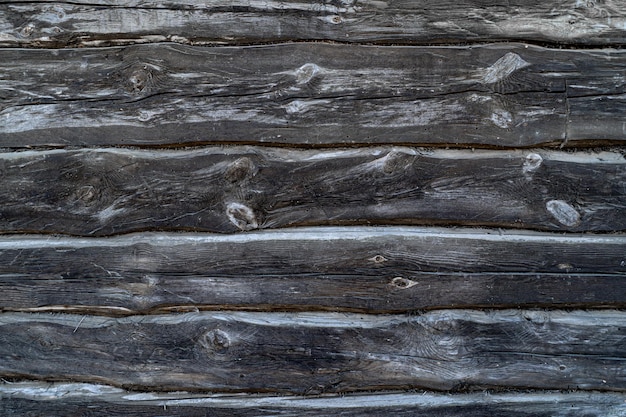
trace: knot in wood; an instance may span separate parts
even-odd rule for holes
[[[27,24],[27,25],[23,27],[20,31],[20,35],[24,37],[29,37],[34,33],[35,29],[33,25],[31,24]]]
[[[79,188],[76,192],[76,196],[79,201],[86,204],[92,201],[96,195],[96,192],[95,187],[89,185],[87,186],[83,186]]]
[[[396,277],[391,280],[391,284],[396,287],[400,289],[407,289],[418,284],[418,282],[402,277]]]
[[[492,114],[490,118],[491,122],[496,126],[503,129],[507,129],[512,125],[513,121],[513,117],[511,113],[506,110],[502,109],[495,109]]]
[[[321,16],[317,18],[327,23],[329,23],[335,25],[341,24],[344,20],[341,16],[337,15],[328,15],[324,16]]]
[[[388,259],[381,255],[375,255],[374,257],[367,259],[377,264],[380,264],[386,262]]]
[[[321,72],[321,68],[313,63],[307,63],[298,68],[295,72],[296,82],[299,84],[305,84],[310,82],[317,75]]]
[[[238,228],[243,231],[252,230],[258,228],[259,226],[258,222],[254,213],[252,209],[240,203],[228,203],[226,210],[226,214],[230,222]]]
[[[143,67],[145,68],[134,70],[129,78],[131,91],[136,92],[140,92],[144,90],[147,86],[150,80],[151,76],[150,72],[147,69],[147,67]]]
[[[551,200],[546,203],[546,208],[549,213],[561,224],[566,226],[571,227],[579,225],[581,220],[580,215],[576,209],[566,202],[562,200]]]
[[[542,157],[539,154],[535,153],[531,153],[526,156],[523,166],[523,171],[524,173],[528,173],[537,170],[541,165],[543,161]]]
[[[205,348],[211,352],[216,353],[223,353],[227,351],[231,344],[230,338],[227,333],[219,329],[212,329],[203,335],[200,342],[203,346]]]
[[[239,182],[252,177],[258,172],[254,163],[249,157],[243,157],[238,159],[228,166],[224,173],[225,179],[232,183]]]
[[[163,74],[163,69],[157,65],[145,62],[141,62],[130,65],[132,66],[123,69],[120,75],[122,79],[126,78],[125,82],[129,91],[135,93],[145,92],[150,90],[154,86],[158,79],[162,78]]]
[[[569,263],[561,263],[557,264],[557,266],[558,269],[563,270],[569,273],[569,272],[573,270],[574,266]]]
[[[410,159],[412,159],[414,155],[409,155],[406,153],[394,150],[389,152],[384,158],[383,167],[383,171],[387,174],[391,174],[404,168],[410,166]]]

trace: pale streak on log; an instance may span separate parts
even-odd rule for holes
[[[530,66],[531,64],[525,61],[517,54],[510,52],[499,59],[492,65],[486,69],[483,78],[484,82],[489,84],[499,82],[504,80],[514,73],[516,71]]]
[[[441,413],[453,417],[469,417],[480,411],[483,415],[505,414],[520,417],[534,417],[548,413],[554,417],[573,417],[583,414],[589,417],[621,417],[626,411],[626,397],[620,393],[598,393],[576,392],[570,393],[550,392],[443,394],[430,392],[355,394],[312,396],[278,396],[254,394],[240,395],[148,392],[144,393],[129,391],[110,386],[80,383],[56,383],[21,382],[9,384],[0,384],[0,399],[4,400],[0,406],[6,417],[19,416],[30,410],[53,412],[59,410],[66,412],[88,406],[91,414],[98,417],[114,410],[116,415],[144,416],[150,413],[191,416],[202,415],[209,409],[214,416],[316,416],[340,413],[345,417],[390,415],[406,417],[424,413]]]

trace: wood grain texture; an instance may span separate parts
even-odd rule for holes
[[[0,154],[3,186],[0,190],[0,232],[26,232],[31,231],[95,236],[146,230],[185,230],[231,232],[304,225],[360,224],[380,223],[477,225],[571,231],[617,231],[626,229],[626,164],[623,155],[618,152],[485,151],[428,150],[419,148],[373,148],[349,150],[303,151],[247,147],[223,148],[208,147],[194,150],[157,151],[118,149],[32,151]]]
[[[389,143],[410,144],[448,144],[457,146],[526,147],[542,144],[566,146],[624,141],[624,124],[626,81],[621,69],[626,65],[626,52],[619,50],[554,50],[519,44],[498,44],[473,47],[392,47],[303,43],[248,47],[225,47],[203,48],[170,44],[144,45],[120,48],[49,50],[0,49],[4,81],[0,81],[0,147],[60,146],[155,145],[226,143],[259,143],[304,146]]]
[[[409,0],[376,0],[258,1],[254,0],[210,1],[193,0],[148,2],[140,1],[83,1],[61,2],[48,1],[28,2],[3,0],[0,4],[0,44],[8,46],[52,47],[98,45],[171,40],[198,44],[272,42],[290,40],[330,40],[342,42],[368,42],[435,43],[521,40],[576,45],[619,45],[625,42],[626,6],[619,0],[592,1],[570,0],[511,0],[503,4],[480,0],[431,0],[416,2]]]
[[[197,390],[256,392],[312,393],[415,388],[450,390],[503,387],[621,391],[626,390],[626,313],[615,311],[551,311],[505,310],[498,311],[442,310],[415,316],[360,315],[344,313],[275,313],[217,312],[140,316],[121,318],[55,314],[3,313],[0,318],[0,377],[102,383],[153,390]]]
[[[568,236],[521,232],[402,227],[321,227],[247,233],[243,235],[216,235],[147,233],[109,238],[69,238],[32,236],[7,236],[0,238],[0,310],[68,312],[115,315],[208,309],[361,311],[372,313],[413,311],[422,309],[484,307],[626,307],[626,236]]]
[[[623,417],[626,413],[626,152],[626,137],[626,2],[615,0],[507,0],[506,5],[484,0],[277,0],[163,0],[0,1],[0,261],[0,415],[377,416]]]
[[[0,384],[0,411],[4,417],[40,415],[81,415],[89,409],[89,416],[213,416],[217,417],[270,416],[312,417],[316,416],[373,417],[388,415],[403,417],[476,417],[480,416],[509,417],[620,417],[626,413],[626,397],[620,393],[598,393],[522,392],[500,393],[440,394],[425,392],[402,393],[392,392],[373,394],[354,394],[314,396],[291,396],[204,394],[182,393],[140,393],[102,385],[83,384],[23,382],[8,384]]]

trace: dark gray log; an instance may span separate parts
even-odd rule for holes
[[[224,417],[281,416],[304,417],[331,416],[356,417],[378,417],[382,415],[405,417],[480,417],[484,416],[501,417],[619,417],[626,413],[626,396],[616,393],[597,393],[523,392],[505,393],[437,394],[428,392],[330,395],[310,397],[292,396],[242,395],[175,393],[139,393],[103,385],[85,384],[56,384],[32,382],[0,384],[0,411],[4,417],[39,415],[83,415],[87,409],[90,416],[207,416]]]
[[[103,383],[166,391],[198,389],[218,391],[312,393],[414,388],[445,390],[508,387],[544,389],[626,390],[626,313],[615,311],[548,311],[512,310],[491,311],[461,310],[439,310],[416,316],[359,315],[344,313],[275,313],[213,312],[115,318],[77,315],[6,313],[0,315],[0,377]]]
[[[616,231],[626,229],[626,161],[620,153],[525,151],[458,151],[405,148],[371,148],[355,150],[307,151],[245,147],[170,151],[148,151],[121,149],[32,151],[0,154],[0,169],[3,185],[0,191],[0,232],[46,232],[85,235],[105,235],[152,229],[230,232],[301,225],[364,224],[378,223],[478,225],[573,231]]]
[[[626,6],[619,0],[600,1],[510,0],[504,4],[481,0],[429,0],[417,2],[409,0],[395,0],[263,1],[236,0],[227,2],[214,0],[208,1],[191,0],[150,2],[126,0],[56,2],[52,1],[27,2],[2,0],[0,19],[0,45],[38,46],[55,47],[121,44],[136,42],[157,42],[165,40],[199,44],[271,42],[290,40],[330,40],[342,42],[370,42],[433,43],[522,40],[574,45],[621,44],[625,43]]]
[[[626,237],[622,235],[598,236],[569,236],[474,230],[423,229],[411,227],[342,227],[253,232],[244,235],[142,234],[109,238],[67,238],[8,236],[0,239],[0,309],[26,311],[66,311],[114,315],[202,309],[291,310],[333,310],[377,313],[439,308],[497,307],[626,307]]]
[[[523,147],[541,144],[579,145],[623,142],[626,83],[619,73],[626,64],[626,52],[618,50],[553,50],[520,44],[500,44],[475,47],[389,47],[301,43],[252,47],[228,47],[202,48],[179,45],[139,45],[123,48],[56,50],[0,49],[4,78],[0,111],[0,147],[22,147],[48,145],[147,145],[217,143],[262,143],[304,146],[339,144],[403,143],[474,146]]]

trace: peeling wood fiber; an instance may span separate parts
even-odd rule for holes
[[[82,413],[87,406],[91,416],[129,415],[138,416],[166,415],[171,416],[205,416],[209,409],[212,416],[301,416],[338,415],[350,417],[362,416],[373,417],[391,413],[395,416],[409,417],[414,415],[465,417],[480,415],[503,415],[519,417],[543,416],[562,417],[574,417],[583,413],[588,417],[621,417],[626,410],[624,393],[577,393],[545,392],[512,392],[501,394],[495,393],[478,393],[450,395],[425,392],[327,395],[314,397],[261,395],[241,395],[177,393],[136,393],[105,385],[70,383],[48,383],[27,382],[14,384],[0,384],[0,410],[8,416],[40,412],[42,403],[46,403],[46,409],[60,414],[69,412]]]

